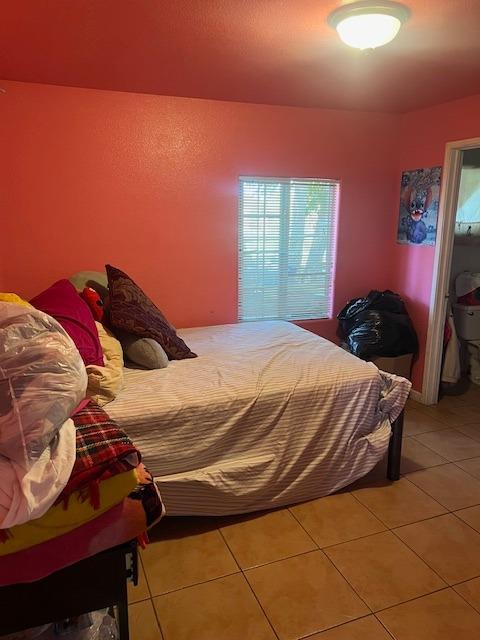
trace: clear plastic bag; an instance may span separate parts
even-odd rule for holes
[[[35,463],[75,408],[85,397],[87,375],[82,359],[72,340],[56,320],[40,311],[0,301],[0,454],[26,468]]]
[[[1,636],[1,640],[118,640],[119,636],[118,627],[115,619],[108,609],[103,609],[71,618],[37,627],[10,634],[5,636]]]

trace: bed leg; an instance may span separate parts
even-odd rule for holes
[[[126,584],[125,587],[125,593],[121,600],[117,603],[118,621],[117,619],[119,635],[119,640],[129,640],[129,633],[128,610],[128,603],[127,599]]]
[[[400,468],[401,458],[402,440],[404,416],[404,410],[400,414],[392,424],[392,434],[390,440],[388,452],[388,457],[387,476],[390,481],[397,481],[400,476]]]

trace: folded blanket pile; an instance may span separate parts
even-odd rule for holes
[[[70,478],[56,502],[63,501],[67,507],[69,496],[76,491],[88,492],[92,506],[99,507],[99,483],[120,473],[126,472],[137,467],[141,460],[141,454],[125,433],[116,424],[100,406],[91,402],[73,416],[76,432],[76,457]]]
[[[60,325],[51,317],[31,307],[0,301],[0,539],[5,529],[42,516],[55,501],[69,478],[75,459],[75,430],[70,418],[71,414],[85,396],[87,380],[85,366],[73,342]]]
[[[0,299],[0,585],[36,580],[94,553],[144,535],[147,529],[163,515],[164,510],[156,485],[141,461],[140,453],[128,437],[96,403],[87,400],[87,371],[91,350],[98,351],[98,367],[103,364],[97,330],[88,308],[70,284],[66,301],[53,296],[53,290],[66,289],[61,281],[48,294],[35,297],[36,306],[48,304],[48,313],[56,309],[59,321],[27,304],[20,305]],[[121,347],[119,343],[110,347],[118,352],[117,365],[122,369]],[[100,370],[96,390],[100,392],[104,373]],[[115,389],[121,388],[121,376],[116,376]],[[58,322],[67,321],[68,334]],[[113,391],[110,387],[104,393],[110,400]],[[66,305],[66,315],[56,307]],[[101,394],[97,394],[99,402],[106,400]]]
[[[141,462],[138,469],[139,484],[136,489],[118,504],[97,517],[65,534],[15,553],[0,557],[0,586],[38,580],[66,566],[76,563],[82,559],[136,538],[143,537],[145,531],[161,519],[164,513],[163,505],[157,488],[151,476]]]
[[[159,520],[164,513],[164,508],[153,478],[140,460],[140,454],[128,437],[109,417],[103,409],[91,402],[72,417],[76,432],[76,456],[71,476],[55,503],[43,516],[20,526],[11,527],[0,546],[0,585],[37,580],[63,567],[78,561],[87,556],[137,537],[142,537],[147,529]]]

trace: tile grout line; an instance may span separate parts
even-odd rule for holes
[[[364,600],[358,593],[341,571],[333,562],[328,555],[324,550],[343,544],[345,544],[376,535],[380,533],[384,533],[391,530],[385,522],[384,522],[364,505],[354,495],[350,493],[351,496],[357,500],[358,503],[363,507],[381,523],[386,529],[383,531],[378,532],[373,534],[369,534],[361,536],[341,542],[321,547],[317,545],[319,550],[323,552],[326,557],[328,558],[335,568],[342,576],[347,582],[362,601]],[[374,613],[365,601],[366,606]],[[302,526],[300,522],[298,523]]]
[[[442,503],[436,498],[424,489],[420,487],[411,481],[409,482],[422,491],[427,494],[427,496],[436,502],[442,507],[447,510],[448,514],[462,509],[480,505],[480,501],[473,504],[462,507],[458,507],[452,508]],[[437,468],[436,466],[431,468]],[[407,480],[409,478],[404,478]],[[443,515],[442,513],[438,515]],[[454,463],[449,463],[452,464]],[[431,518],[426,518],[429,519]],[[402,526],[404,525],[399,525]]]
[[[397,603],[393,605],[390,605],[374,611],[367,603],[365,603],[368,608],[372,614],[376,616],[376,614],[381,612],[395,607],[405,603],[410,602],[429,595],[436,592],[444,590],[451,587],[439,575],[421,558],[412,550],[411,550],[422,562],[424,564],[434,572],[440,579],[445,585],[439,588],[421,595],[412,597]],[[335,568],[339,571],[344,578],[350,584],[348,580],[339,569],[328,556],[327,556],[332,563],[333,563]],[[410,549],[403,541],[396,536],[397,539]],[[357,593],[354,587],[351,585],[353,590]],[[391,530],[388,530],[393,533],[395,533]],[[377,535],[376,533],[372,535]],[[363,600],[363,599],[359,596]]]
[[[161,639],[165,640],[165,635],[163,631],[160,619],[155,606],[154,600],[154,596],[150,587],[146,569],[143,562],[141,551],[138,551],[138,558],[143,570],[143,572],[147,586],[147,589],[150,595],[150,601],[153,608],[154,614],[160,631]]]
[[[379,614],[396,608],[405,604],[427,597],[431,595],[437,594],[443,591],[456,591],[449,585],[444,586],[446,587],[442,587],[431,592],[422,595],[416,596],[407,600],[397,603],[397,604],[382,608],[373,613],[375,617]]]
[[[264,616],[275,637],[279,640],[279,637],[274,627],[272,622],[268,616],[255,592],[252,587],[246,575],[244,570],[240,567],[239,563],[222,532],[220,528],[217,528],[223,540],[233,557],[237,565],[244,580],[253,596]]]
[[[457,467],[472,478],[480,482],[480,478],[479,477],[474,475],[456,463],[454,463]],[[479,458],[480,458],[480,456],[476,456],[478,457],[466,459],[465,460],[457,461],[458,462],[464,462],[469,460],[473,460]],[[474,506],[476,505],[471,505]]]
[[[475,576],[451,585],[447,583],[438,573],[405,542],[398,536],[393,528],[387,528],[387,531],[392,532],[398,540],[402,543],[424,564],[446,585],[428,593],[408,599],[390,606],[374,611],[371,608],[364,600],[349,581],[326,553],[317,544],[317,549],[274,561],[257,566],[263,566],[291,558],[292,557],[296,557],[317,551],[323,552],[323,554],[332,565],[334,569],[338,572],[347,583],[360,600],[363,602],[369,611],[369,613],[354,619],[356,620],[374,615],[379,622],[384,626],[381,621],[377,618],[377,614],[383,611],[394,608],[398,606],[427,596],[448,589],[452,590],[458,593],[454,588],[456,586],[477,578],[480,576]],[[165,638],[160,620],[154,603],[154,599],[176,592],[223,578],[241,573],[254,597],[267,620],[268,623],[277,639],[279,638],[268,616],[262,606],[251,586],[244,572],[258,567],[253,567],[244,571],[244,570],[239,567],[239,571],[214,578],[182,587],[181,588],[166,592],[156,596],[152,596],[130,604],[133,605],[150,600],[153,607],[156,620],[163,638]],[[331,629],[343,626],[349,622],[353,622],[353,620],[340,624],[328,628]],[[442,516],[433,516],[433,517],[417,521],[420,522],[424,522],[427,520],[432,520]],[[317,631],[307,636],[300,637],[307,639],[318,632]],[[395,528],[400,528],[404,526],[409,526],[417,523],[413,522],[406,525],[402,525]],[[239,565],[232,551],[231,552],[238,567]],[[469,603],[465,601],[468,605],[476,611],[476,609]],[[459,521],[469,525],[456,516]],[[228,547],[227,541],[222,536],[222,537]],[[478,533],[473,527],[469,527],[474,531]],[[328,548],[339,545],[330,545]],[[447,512],[450,513],[455,516],[454,512]],[[371,536],[362,536],[362,538],[369,537]],[[378,534],[369,534],[373,536]],[[347,543],[338,543],[342,545]],[[448,514],[440,514],[444,516]],[[465,600],[463,596],[461,600]],[[327,628],[321,632],[328,630]],[[357,541],[360,538],[356,538]],[[352,540],[346,542],[352,542]]]
[[[143,602],[152,598],[152,596],[148,595],[148,596],[141,598],[137,600],[131,601],[128,602],[128,606],[134,605],[138,603]]]
[[[293,553],[283,557],[272,560],[248,567],[244,569],[241,567],[236,558],[233,551],[230,547],[226,538],[224,537],[222,532],[220,531],[221,535],[234,558],[241,572],[244,572],[253,569],[266,566],[271,564],[277,562],[291,558],[297,557],[317,550],[321,550],[321,548],[292,513],[290,511],[289,507],[284,507],[290,514],[300,526],[310,539],[316,548],[301,552],[297,553]]]
[[[370,613],[369,615],[374,613],[372,609],[364,599],[357,591],[353,585],[351,584],[349,580],[335,564],[328,554],[322,551],[321,551],[333,567],[345,581],[350,587],[360,600],[366,607]],[[360,617],[365,617],[364,615]]]
[[[326,545],[318,548],[323,551],[324,551],[340,545],[358,541],[378,534],[385,533],[389,530],[386,524],[380,521],[383,526],[385,526],[384,530],[362,535],[357,537]]]
[[[351,493],[354,499],[370,513],[375,517],[385,526],[388,531],[390,529],[389,528],[386,522],[385,522],[371,510],[368,506],[363,504],[359,498],[353,493]]]
[[[446,505],[440,502],[440,500],[436,498],[432,495],[425,489],[417,485],[411,480],[405,476],[403,476],[407,481],[429,497],[431,499],[449,512],[454,511]],[[419,472],[412,472],[414,473],[418,473],[425,470],[432,469],[436,469],[441,466],[445,466],[455,464],[451,462],[443,465],[435,465],[437,466],[427,468],[423,470],[419,470]],[[475,506],[474,504],[470,506]],[[426,518],[429,519],[431,518]]]
[[[369,609],[370,613],[355,619],[357,619],[371,615],[375,615],[375,613],[353,586],[348,579],[336,565],[324,550],[337,546],[376,535],[379,533],[384,533],[390,531],[394,533],[393,528],[388,527],[388,525],[357,498],[354,494],[350,494],[355,498],[357,502],[374,516],[386,529],[383,531],[358,537],[353,539],[342,542],[329,545],[325,547],[320,547],[316,541],[312,537],[302,524],[291,511],[289,507],[286,507],[291,514],[315,545],[318,549],[307,552],[305,552],[270,561],[254,567],[250,567],[244,570],[240,568],[248,583],[248,578],[246,577],[245,572],[259,567],[263,567],[275,563],[294,557],[298,557],[305,554],[314,552],[317,550],[322,552],[335,569],[343,578],[357,596],[365,605]],[[442,577],[437,574],[426,562],[397,536],[395,536],[399,541],[407,546],[407,548],[413,552],[416,557],[420,559],[420,561],[433,571],[433,572],[446,585],[429,593],[434,593],[449,587],[449,586]],[[445,514],[441,514],[422,519],[405,525],[399,525],[396,527],[407,526],[415,524],[418,522],[423,522],[427,520],[431,520],[436,518],[440,515],[447,515],[446,512]],[[397,604],[402,604],[409,601],[424,596],[416,596]],[[225,538],[225,542],[228,547],[228,543]],[[313,635],[319,632],[315,632],[309,635]],[[234,555],[232,550],[229,548],[233,556]],[[334,625],[338,627],[343,625]],[[423,595],[429,595],[428,593]],[[384,610],[382,609],[377,612]]]
[[[138,561],[142,568],[144,577],[145,577],[145,581],[147,586],[147,590],[150,595],[150,598],[153,598],[153,594],[151,589],[150,586],[146,570],[143,561],[142,557],[142,553],[139,549],[138,552]]]
[[[455,592],[458,595],[470,606],[476,611],[480,614],[480,609],[478,609],[473,605],[464,597],[462,593],[458,592],[455,588],[456,587],[469,582],[472,580],[475,580],[479,578],[472,578],[474,579],[469,579],[465,581],[455,584],[452,588]]]
[[[406,438],[416,438],[423,435],[427,434],[440,432],[449,429],[449,427],[445,427],[444,429],[437,429],[430,431],[425,431],[414,433],[409,433],[408,430],[403,432],[403,437]]]
[[[163,592],[159,594],[152,594],[152,599],[158,598],[187,589],[212,582],[221,579],[232,576],[237,575],[243,571],[239,570],[219,575],[215,576],[215,577],[185,585],[180,587]]]
[[[166,635],[162,627],[161,621],[154,603],[153,600],[153,596],[151,599],[151,603],[157,623],[158,626],[160,631],[161,638],[162,640],[166,640]]]
[[[393,640],[397,640],[393,634],[393,632],[390,632],[390,631],[382,621],[382,619],[381,621],[375,613],[374,616],[375,618],[385,631]]]
[[[242,570],[242,575],[249,589],[258,605],[274,635],[277,640],[280,640],[279,636],[276,631],[272,622],[267,614],[255,592],[252,587],[247,577]]]
[[[418,523],[411,523],[406,525],[402,525],[391,530],[392,533],[425,564],[449,587],[452,588],[458,584],[480,577],[480,573],[477,575],[467,579],[468,580],[463,580],[458,583],[449,584],[427,561],[427,560],[423,558],[406,542],[397,534],[395,529],[399,529],[407,526],[411,526]],[[447,513],[438,515],[418,522],[424,522],[427,520],[431,520],[448,515],[454,516],[460,522],[462,522],[478,534],[480,534],[478,531],[465,522],[460,518],[452,511],[450,511]]]
[[[454,591],[453,587],[447,584],[444,586],[434,590],[412,598],[408,598],[408,599],[395,604],[384,607],[372,613],[377,617],[377,614],[387,611],[408,603],[436,594],[440,592],[449,590]]]
[[[440,408],[436,411],[433,411],[429,408],[432,406],[438,406],[439,402],[437,405],[425,405],[418,403],[418,405],[411,408],[420,411],[424,415],[440,422],[444,423],[442,418],[437,416],[439,412],[442,415]],[[465,404],[461,403],[460,406],[454,407],[440,407],[444,411],[448,411],[453,413],[457,410],[467,409],[470,410],[471,408],[469,404],[465,401]]]
[[[150,587],[149,583],[142,556],[142,554],[139,550],[138,555],[138,557],[143,573],[147,587],[148,593],[149,593],[151,598],[153,597],[152,591]]]
[[[425,522],[429,520],[433,520],[439,517],[450,514],[455,515],[453,511],[454,510],[450,510],[445,506],[440,503],[437,503],[441,506],[447,509],[447,513],[441,514],[403,525],[400,525],[396,527],[388,528],[396,537],[401,542],[409,549],[445,583],[450,587],[443,578],[443,577],[438,574],[436,570],[427,563],[424,559],[420,557],[418,553],[413,549],[404,541],[396,534],[395,530],[405,526],[411,526],[420,522]],[[434,498],[425,492],[424,493],[433,499],[437,502]],[[409,482],[415,486],[417,486],[413,482]],[[420,487],[416,487],[422,491],[424,491]],[[408,477],[404,479],[408,481]],[[461,518],[456,518],[461,521]]]
[[[447,515],[451,515],[456,517],[460,521],[467,525],[474,531],[480,534],[478,531],[469,525],[456,515],[453,509],[451,511],[450,509],[445,513],[441,513],[435,516],[431,516],[430,518],[424,518],[421,520],[416,520],[415,522],[411,522],[393,527],[389,529],[395,536],[401,542],[425,564],[449,587],[452,587],[434,568],[429,565],[427,561],[422,558],[415,550],[411,548],[409,544],[402,540],[395,530],[404,527],[409,527],[416,524],[430,520],[435,520],[436,518],[440,518]],[[475,578],[469,578],[470,581]],[[468,509],[471,507],[466,507],[464,508]],[[449,509],[446,506],[445,509]],[[474,506],[479,506],[477,505],[471,505]]]
[[[396,533],[395,529],[391,529],[391,533],[425,565],[427,567],[443,582],[446,587],[450,587],[448,583],[434,568],[413,549],[408,545],[408,543],[401,539],[399,535]],[[443,588],[435,589],[432,593],[436,592],[445,588],[445,587],[441,587]],[[440,514],[437,518],[450,514]],[[411,526],[418,523],[410,523],[412,524],[402,526]],[[431,518],[428,520],[432,520],[436,518]],[[401,526],[396,528],[402,528]]]
[[[418,553],[414,550],[405,542],[397,535],[394,529],[396,528],[400,528],[404,526],[410,526],[416,524],[419,522],[424,522],[428,520],[432,520],[447,514],[446,512],[445,514],[441,514],[427,518],[411,523],[405,525],[401,525],[394,528],[388,527],[388,531],[392,532],[398,540],[402,543],[423,563],[429,568],[430,568],[435,575],[445,584],[447,588],[452,588],[443,578],[443,577],[438,574],[436,570],[431,567],[424,559],[420,557]],[[444,586],[440,589],[436,590],[430,593],[435,593],[445,588]],[[414,599],[419,599],[416,597],[404,602],[408,602]],[[383,610],[379,610],[378,612],[373,612],[374,614],[378,613]],[[448,514],[452,513],[454,515],[451,511],[448,511]],[[355,495],[353,496],[358,500]],[[372,511],[371,514],[375,515]],[[398,604],[403,604],[402,602]],[[460,518],[457,519],[461,520]],[[428,595],[430,594],[423,594]],[[418,596],[423,597],[425,596]]]
[[[384,607],[375,611],[364,601],[359,594],[357,594],[360,599],[363,600],[368,608],[375,617],[377,613],[381,613],[382,611],[386,611],[387,609],[391,609],[407,602],[411,602],[413,600],[418,600],[433,593],[437,593],[439,591],[443,591],[446,589],[451,588],[451,586],[445,582],[445,580],[438,575],[437,572],[432,569],[433,573],[438,576],[445,586],[443,586],[418,596],[414,596],[413,598],[409,598],[388,606],[389,607]],[[347,580],[348,584],[350,584],[338,567],[332,561],[328,555],[327,557],[340,574]],[[429,569],[431,568],[421,557],[412,550],[411,550]],[[404,541],[396,536],[399,541],[402,542]],[[352,585],[351,585],[353,590],[357,593]],[[411,547],[406,547],[409,549]],[[376,535],[378,534],[373,534]],[[366,616],[361,616],[364,617]]]
[[[332,630],[338,629],[347,625],[375,615],[371,612],[366,614],[352,620],[348,620],[345,622],[340,623],[324,629],[320,631],[315,631],[306,635],[300,636],[294,640],[308,640],[314,636],[319,634],[321,635]]]
[[[406,436],[406,437],[414,439],[415,441],[428,449],[445,460],[445,463],[438,464],[433,466],[442,466],[442,464],[460,462],[480,457],[480,454],[473,456],[465,458],[461,458],[456,460],[450,460],[445,457],[445,454],[440,453],[427,444],[426,444],[417,438],[428,433],[437,433],[437,430],[432,432],[421,433],[414,435]],[[448,429],[454,431],[470,440],[475,444],[480,446],[480,441],[468,436],[459,430],[458,428],[453,427]],[[438,431],[443,431],[447,429],[438,430]],[[430,467],[424,467],[427,468],[432,468]]]
[[[369,506],[365,505],[356,495],[352,493],[353,497],[374,516],[381,521],[388,530],[392,530],[393,528],[397,528],[402,526],[406,526],[438,517],[440,515],[446,515],[444,514],[438,514],[433,516],[423,517],[418,520],[400,525],[395,525],[395,527],[391,527],[372,511]],[[416,485],[410,481],[404,476],[401,477],[403,478],[423,493],[429,498],[439,505],[442,509],[446,509],[448,513],[449,512],[447,507],[443,505]]]
[[[222,532],[218,529],[221,536],[234,560],[238,570],[220,575],[210,578],[165,591],[158,594],[152,592],[149,586],[146,571],[144,571],[150,595],[135,602],[142,602],[150,598],[153,599],[157,598],[186,589],[204,584],[220,579],[241,573],[263,567],[292,558],[299,557],[303,555],[317,551],[320,551],[330,560],[329,556],[323,551],[333,547],[363,539],[382,533],[389,531],[393,531],[393,527],[389,527],[385,522],[365,505],[353,494],[351,494],[359,504],[363,507],[385,527],[383,531],[368,534],[340,542],[335,543],[322,547],[312,538],[308,532],[292,513],[295,520],[312,541],[315,546],[315,549],[294,554],[266,562],[243,569],[240,565]],[[442,515],[446,515],[452,511],[446,513],[421,519],[413,522],[400,525],[395,525],[395,528],[412,525],[421,522],[434,519]],[[336,570],[348,581],[340,570],[334,565]]]
[[[230,547],[227,540],[223,534],[222,530],[221,532],[221,527],[217,526],[216,530],[219,534],[222,540],[229,552],[238,568],[239,572],[243,572],[242,568],[239,563],[233,551]]]
[[[296,516],[294,512],[292,511],[290,507],[287,507],[287,509],[290,514],[310,539],[317,548],[318,549],[322,549],[306,529],[300,521]],[[301,504],[303,503],[298,503]]]
[[[460,509],[455,511],[451,511],[450,514],[460,521],[462,523],[466,525],[476,533],[480,536],[480,531],[479,531],[469,523],[465,521],[457,515],[456,511],[460,511],[464,509]],[[465,509],[469,509],[479,505],[474,505],[471,507],[465,507]]]

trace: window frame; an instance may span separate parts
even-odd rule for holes
[[[238,289],[237,302],[237,317],[239,322],[245,322],[277,319],[295,322],[307,322],[313,320],[327,320],[332,319],[335,290],[335,280],[339,215],[340,205],[341,182],[338,178],[286,177],[281,177],[250,175],[239,175],[238,180],[238,249],[237,282]],[[290,202],[289,198],[291,185],[296,182],[323,185],[329,185],[335,188],[333,199],[333,209],[331,213],[330,242],[329,253],[331,265],[327,287],[328,294],[326,315],[316,315],[306,318],[288,317],[285,311],[288,307],[288,291],[279,296],[279,316],[274,318],[264,316],[255,318],[243,318],[241,313],[242,309],[242,275],[244,248],[244,208],[243,185],[248,182],[265,184],[270,183],[283,185],[280,201],[281,214],[279,218],[279,263],[278,274],[288,272],[289,251],[288,251],[291,208],[285,204]],[[279,292],[286,287],[288,279],[288,277],[279,277]],[[287,246],[287,250],[282,251],[282,243]],[[289,193],[287,198],[285,192]]]

